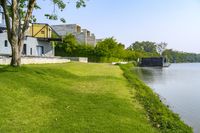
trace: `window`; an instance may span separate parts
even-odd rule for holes
[[[27,46],[28,45],[24,44],[22,54],[25,55],[27,54]]]
[[[30,48],[30,55],[32,55],[32,48]]]
[[[8,42],[9,41],[5,40],[4,45],[6,47],[8,47]]]
[[[37,46],[37,55],[40,56],[44,55],[44,47],[42,46]]]
[[[41,34],[45,34],[45,31],[41,31]]]
[[[42,54],[44,54],[44,48],[45,47],[41,46],[42,50]]]
[[[0,13],[0,22],[2,25],[3,21],[3,19],[2,21],[3,17],[2,13]]]

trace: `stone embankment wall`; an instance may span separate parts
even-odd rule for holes
[[[66,58],[56,57],[22,57],[21,63],[24,64],[42,64],[57,63],[65,63],[70,62],[70,59]],[[9,57],[2,57],[4,56],[0,57],[0,64],[2,65],[6,65],[10,64],[11,60],[11,58]]]

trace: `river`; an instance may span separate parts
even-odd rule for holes
[[[182,64],[172,64],[170,67],[166,68],[134,68],[134,70],[143,81],[149,86],[157,93],[160,95],[161,99],[163,99],[164,103],[170,106],[172,110],[180,115],[183,121],[184,121],[193,128],[195,133],[200,133],[200,63],[187,63]]]

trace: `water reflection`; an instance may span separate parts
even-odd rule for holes
[[[133,71],[135,73],[139,76],[139,78],[145,81],[150,83],[154,82],[156,78],[154,77],[157,75],[161,74],[162,76],[161,72],[162,74],[162,71],[163,69],[159,67],[157,68],[158,67],[153,68],[143,67],[141,68],[137,67],[139,68],[134,68]],[[155,75],[155,71],[157,74]]]
[[[166,99],[166,104],[169,104],[175,112],[177,112],[182,118],[185,121],[194,128],[195,132],[200,132],[200,114],[199,116],[200,108],[200,102],[199,104],[200,98],[200,64],[174,64],[167,68],[134,68],[133,71],[134,72],[148,85],[157,93]]]

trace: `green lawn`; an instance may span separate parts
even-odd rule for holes
[[[145,111],[134,97],[136,92],[129,86],[128,81],[123,77],[123,73],[119,67],[107,64],[93,64],[71,63],[66,64],[31,65],[22,66],[24,67],[15,69],[8,67],[0,67],[0,133],[24,133],[28,132],[53,133],[97,133],[95,132],[104,133],[148,133],[157,132],[157,130],[151,126],[150,122],[147,120]]]

